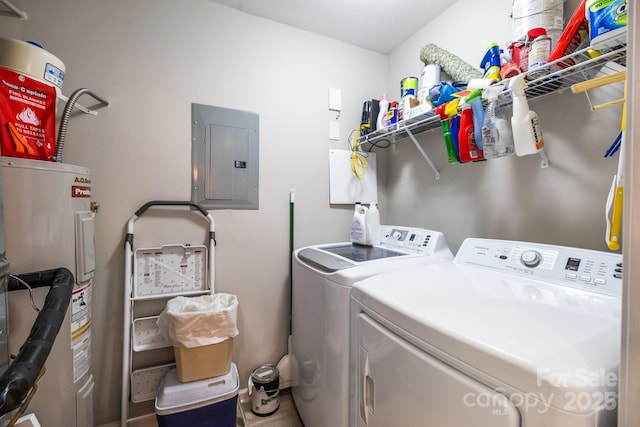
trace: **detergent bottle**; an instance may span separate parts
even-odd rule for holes
[[[469,103],[471,107],[473,113],[474,135],[474,139],[476,144],[480,150],[483,150],[482,131],[482,126],[484,121],[485,113],[482,103],[481,97],[483,90],[481,89],[475,89],[465,98],[465,102]]]
[[[466,102],[462,102],[461,105],[462,110],[460,114],[460,124],[458,136],[459,158],[461,163],[469,162],[483,159],[483,154],[475,142],[475,137],[473,119],[473,113],[470,105]]]
[[[585,15],[588,25],[591,47],[597,49],[602,48],[613,47],[619,44],[626,43],[628,15],[628,0],[612,0],[604,2],[593,0],[587,0],[585,6]]]
[[[355,203],[355,208],[351,226],[350,238],[351,242],[358,244],[365,245],[366,243],[366,217],[367,207],[362,205],[359,201]]]
[[[389,101],[388,97],[386,93],[383,93],[379,102],[379,113],[377,119],[377,125],[376,129],[378,130],[386,128],[388,125],[388,121]]]
[[[372,202],[369,206],[366,212],[365,217],[365,227],[366,245],[372,246],[380,241],[380,231],[381,233],[380,218],[379,211],[376,203]]]
[[[491,86],[484,91],[483,96],[488,102],[483,124],[482,127],[483,152],[486,159],[495,158],[510,155],[514,153],[514,144],[510,121],[506,118],[498,100],[499,95],[504,91],[504,85],[500,84]]]
[[[512,92],[513,106],[513,115],[511,119],[512,128],[515,150],[516,155],[521,156],[538,153],[544,146],[543,136],[537,113],[529,109],[528,102],[525,95],[526,82],[525,81],[525,74],[520,74],[510,79],[509,84],[509,88]]]

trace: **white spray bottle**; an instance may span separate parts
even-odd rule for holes
[[[379,102],[379,113],[377,118],[376,127],[377,130],[383,129],[388,126],[388,121],[387,117],[389,108],[389,101],[388,97],[386,93],[383,93]]]
[[[537,113],[529,109],[529,105],[524,92],[526,87],[525,74],[520,74],[511,78],[509,82],[509,88],[512,92],[513,106],[513,115],[511,121],[516,155],[523,156],[537,153],[544,147],[544,143],[541,129]]]

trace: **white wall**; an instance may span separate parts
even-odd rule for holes
[[[110,100],[111,106],[100,109],[97,117],[74,115],[69,125],[63,161],[89,167],[92,171],[94,200],[100,203],[96,229],[97,255],[93,313],[93,362],[96,381],[96,421],[98,425],[119,420],[123,301],[123,241],[126,221],[146,200],[186,200],[190,199],[190,103],[200,103],[257,112],[260,120],[260,209],[248,211],[228,210],[213,211],[217,232],[217,291],[235,293],[240,300],[239,317],[240,336],[236,340],[233,359],[238,364],[243,385],[252,369],[262,363],[276,363],[286,352],[289,308],[288,281],[289,190],[295,190],[295,247],[316,243],[347,240],[352,212],[352,207],[330,207],[328,189],[328,149],[345,148],[348,132],[359,123],[362,101],[380,92],[387,78],[387,57],[230,9],[205,0],[171,1],[95,1],[66,0],[51,2],[24,0],[15,3],[30,15],[26,22],[0,16],[0,36],[38,41],[66,64],[65,95],[83,86]],[[166,241],[160,234],[145,236],[145,225],[135,229],[137,243],[179,243],[191,225],[180,221],[148,229],[167,234]],[[341,142],[328,141],[328,122],[336,117],[327,111],[329,86],[342,89]],[[93,105],[92,99],[84,95],[78,103]]]
[[[551,162],[550,169],[541,169],[539,156],[501,158],[472,164],[448,165],[443,139],[439,129],[420,135],[418,139],[442,174],[437,182],[431,170],[419,155],[415,146],[407,139],[396,144],[388,155],[388,221],[436,229],[444,232],[454,251],[468,236],[534,241],[605,250],[605,202],[617,164],[617,156],[605,160],[602,156],[620,130],[620,107],[591,112],[585,94],[575,95],[567,90],[561,94],[554,94],[532,101],[529,106],[538,113],[543,132],[546,152]],[[478,66],[489,43],[494,40],[503,48],[511,38],[511,0],[492,0],[485,2],[459,0],[389,55],[389,86],[394,94],[402,77],[418,75],[423,65],[420,59],[420,48],[427,43],[433,43],[453,53],[474,66]],[[570,1],[565,4],[565,20],[569,19],[578,2]],[[596,103],[609,93],[596,94]]]
[[[141,0],[135,2],[62,0],[55,2],[21,0],[18,5],[29,14],[28,22],[0,16],[0,36],[38,41],[67,64],[65,94],[84,86],[112,101],[96,118],[78,114],[71,119],[65,150],[65,162],[89,166],[93,175],[93,196],[101,206],[97,221],[97,264],[93,314],[94,368],[97,383],[96,420],[99,425],[119,419],[123,278],[123,240],[126,221],[141,204],[152,199],[189,199],[190,193],[190,104],[194,102],[252,111],[260,114],[260,211],[213,210],[217,231],[217,290],[239,295],[240,334],[233,353],[244,383],[252,367],[265,362],[275,363],[285,353],[288,328],[288,191],[296,190],[295,247],[346,239],[352,208],[328,206],[328,149],[346,147],[347,134],[360,120],[362,100],[384,93],[395,94],[403,77],[418,75],[422,65],[418,55],[423,44],[433,42],[476,66],[491,40],[503,45],[510,39],[509,0],[459,1],[387,57],[231,10],[204,0],[178,2]],[[566,93],[544,98],[531,104],[540,116],[552,168],[541,171],[537,156],[500,159],[468,165],[448,165],[441,137],[437,130],[418,137],[442,173],[438,182],[412,144],[404,140],[378,156],[382,222],[422,226],[444,231],[454,250],[467,235],[542,241],[604,249],[604,203],[617,161],[601,157],[619,129],[619,108],[592,114],[583,96]],[[328,142],[328,121],[336,117],[326,109],[328,87],[342,88],[341,142]],[[169,244],[193,228],[181,221],[169,234]],[[569,1],[564,16],[575,8]],[[162,240],[158,235],[145,238],[149,241]],[[147,228],[140,227],[140,241]]]

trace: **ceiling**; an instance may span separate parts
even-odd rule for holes
[[[440,13],[456,1],[449,0],[210,0],[216,3],[222,4],[244,12],[322,35],[383,54],[388,54]]]

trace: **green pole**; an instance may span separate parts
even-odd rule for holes
[[[293,292],[292,265],[293,261],[294,239],[294,192],[290,190],[289,211],[289,293],[290,297],[289,318],[289,335],[293,334],[292,333],[292,320]]]

